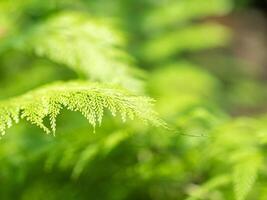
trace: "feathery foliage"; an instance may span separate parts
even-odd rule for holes
[[[259,168],[262,163],[261,162],[261,158],[259,157],[260,153],[256,153],[256,155],[245,156],[244,161],[239,161],[234,168],[233,176],[234,176],[233,180],[234,184],[234,188],[236,197],[237,200],[245,200],[252,188],[255,183]]]
[[[124,122],[128,116],[131,119],[137,117],[147,122],[151,122],[155,125],[163,125],[163,123],[157,118],[156,113],[152,110],[151,105],[152,100],[148,98],[128,94],[127,92],[121,89],[111,86],[106,86],[84,82],[69,82],[67,83],[57,83],[40,88],[25,94],[24,95],[0,102],[0,106],[1,110],[0,114],[1,118],[0,129],[3,136],[5,129],[11,126],[14,122],[18,122],[20,118],[24,118],[28,121],[43,129],[47,134],[51,131],[44,125],[44,118],[48,117],[50,121],[52,131],[55,132],[56,126],[56,119],[62,108],[74,111],[78,111],[82,113],[94,127],[98,124],[101,124],[105,108],[106,109],[110,110],[114,117],[118,111],[121,115]]]
[[[204,18],[208,16],[216,15],[223,15],[229,12],[232,6],[229,0],[222,1],[214,0],[207,0],[204,2],[200,0],[181,0],[179,1],[172,0],[166,1],[155,5],[155,7],[152,11],[148,12],[143,22],[145,27],[144,28],[148,31],[152,29],[156,30],[166,26],[171,26],[174,24],[185,24],[195,19],[200,19]]]
[[[177,30],[172,32],[159,35],[154,38],[145,45],[143,50],[144,54],[148,60],[155,60],[153,61],[163,60],[173,55],[178,55],[185,52],[194,52],[206,49],[223,46],[226,44],[229,38],[229,35],[226,28],[220,25],[214,24],[203,24],[197,25],[189,26],[181,30]]]
[[[84,13],[72,12],[62,12],[33,27],[24,33],[22,33],[20,38],[13,45],[18,49],[30,51],[41,57],[45,57],[55,62],[70,68],[78,73],[81,77],[86,77],[93,81],[97,81],[118,84],[135,91],[142,91],[142,81],[134,77],[134,75],[139,75],[141,71],[129,66],[134,60],[121,49],[121,48],[125,43],[121,33],[115,30],[110,24],[99,19],[95,19]]]
[[[238,200],[267,199],[265,162],[267,135],[267,116],[256,116],[264,112],[266,105],[266,81],[262,74],[256,75],[257,69],[234,57],[231,42],[232,33],[229,21],[234,2],[229,0],[116,0],[112,1],[100,0],[46,0],[30,0],[18,1],[6,0],[0,2],[0,133],[4,135],[8,128],[9,133],[2,138],[0,145],[0,199],[8,200],[19,199],[27,200],[38,199],[52,200],[57,199],[79,200],[90,199],[117,200],[143,199],[154,200],[196,199],[215,200]],[[154,101],[150,98],[136,95],[140,90],[156,99],[155,108],[174,130],[170,131],[156,126],[166,126],[152,108]],[[142,70],[148,73],[146,92],[138,76],[144,75],[134,67],[135,61]],[[97,134],[88,134],[88,124],[97,130]],[[57,137],[52,137],[48,134],[35,134],[43,130],[47,133],[57,133]],[[120,123],[127,119],[135,119],[128,123]],[[87,119],[81,119],[80,113]],[[123,37],[125,31],[128,38]],[[146,126],[147,122],[154,126]]]

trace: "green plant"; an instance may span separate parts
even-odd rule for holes
[[[166,200],[179,199],[232,200],[267,199],[265,158],[266,154],[266,114],[254,116],[233,116],[236,108],[257,108],[257,104],[265,104],[266,83],[244,72],[242,64],[228,52],[228,45],[231,41],[231,30],[218,23],[216,17],[227,15],[233,8],[232,1],[224,0],[159,0],[120,0],[108,1],[104,0],[90,1],[78,0],[56,1],[27,0],[18,2],[9,0],[0,2],[0,131],[2,135],[0,143],[0,199],[50,199],[105,199],[109,200],[130,199]],[[56,134],[56,138],[42,132]]]

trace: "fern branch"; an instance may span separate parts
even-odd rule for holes
[[[146,122],[149,122],[157,126],[164,125],[152,108],[152,102],[154,101],[149,98],[132,95],[124,90],[114,86],[94,83],[82,82],[76,82],[74,81],[65,83],[61,82],[45,86],[25,94],[24,95],[0,102],[0,132],[4,135],[7,128],[11,126],[14,122],[18,123],[20,118],[24,118],[28,121],[43,129],[46,133],[55,132],[56,128],[56,118],[64,107],[65,108],[72,111],[79,111],[87,118],[90,124],[94,127],[98,124],[100,125],[105,111],[106,109],[110,111],[114,117],[119,112],[124,122],[128,118],[132,119],[136,117]],[[48,118],[50,122],[50,129],[44,123],[44,118]]]
[[[158,3],[156,7],[150,11],[148,13],[145,17],[143,24],[143,26],[147,32],[155,31],[155,30],[174,25],[187,23],[195,19],[200,19],[208,16],[215,15],[223,15],[227,13],[231,10],[232,6],[231,1],[227,0],[207,0],[203,1],[199,0],[182,0],[178,1],[174,0],[175,1],[163,1],[160,3]]]
[[[235,199],[238,200],[243,200],[247,199],[247,197],[255,184],[259,169],[262,164],[262,160],[261,155],[258,151],[254,152],[250,150],[248,155],[245,155],[243,159],[238,160],[234,166],[233,171],[233,179],[234,187]]]
[[[23,36],[19,41],[17,47],[23,50],[28,50],[36,54],[41,57],[45,57],[57,63],[65,65],[78,73],[84,75],[91,80],[111,83],[120,84],[126,88],[137,91],[142,90],[142,82],[133,76],[138,74],[138,70],[128,66],[131,62],[132,58],[119,48],[125,43],[120,33],[113,29],[110,25],[99,20],[93,19],[82,13],[68,12],[64,12],[50,18],[41,24],[36,26],[28,33]]]
[[[229,40],[230,36],[228,29],[220,25],[216,24],[208,23],[203,23],[205,24],[187,26],[186,28],[177,30],[169,33],[164,33],[161,35],[157,36],[146,43],[145,43],[143,51],[145,58],[153,61],[158,61],[166,59],[174,55],[178,55],[184,52],[188,52],[192,53],[196,51],[218,47],[224,46]]]

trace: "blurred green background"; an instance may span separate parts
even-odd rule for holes
[[[28,40],[21,48],[20,42],[25,38],[32,39],[31,33],[48,19],[62,12],[72,12],[85,13],[93,19],[101,19],[118,31],[125,43],[124,49],[131,57],[129,66],[144,83],[141,93],[156,99],[155,108],[163,119],[169,124],[171,130],[151,127],[136,121],[124,123],[109,116],[105,118],[101,127],[97,127],[95,133],[86,120],[76,113],[65,111],[61,114],[58,121],[56,137],[44,134],[37,128],[23,121],[11,127],[0,141],[0,199],[45,200],[71,199],[118,200],[122,199],[137,200],[267,200],[267,169],[266,165],[267,143],[267,2],[263,0],[93,0],[23,0],[18,1],[2,0],[0,4],[0,99],[3,100],[24,93],[44,84],[60,80],[85,79],[84,75],[78,74],[51,59],[36,55],[26,49],[32,45]],[[48,33],[34,39],[42,46],[42,41],[54,33]],[[79,34],[79,25],[68,28]],[[68,50],[63,46],[58,49],[63,52]]]

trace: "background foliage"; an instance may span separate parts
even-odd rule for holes
[[[264,5],[248,0],[239,1],[223,0],[99,0],[95,1],[77,0],[30,0],[18,1],[6,0],[0,2],[0,127],[2,135],[0,143],[0,199],[20,199],[25,200],[40,199],[103,199],[116,200],[123,199],[170,200],[174,199],[197,200],[232,200],[265,200],[267,196],[266,146],[267,142],[266,89],[266,55],[254,57],[259,52],[265,52],[253,38],[250,32],[243,31],[240,35],[240,23],[231,23],[239,18],[244,21],[247,12],[253,19],[262,16],[257,10],[250,13],[249,6]],[[242,38],[247,41],[257,44],[255,53],[251,49],[248,57],[242,45]],[[52,131],[56,136],[48,135]],[[265,34],[261,28],[258,32]]]

